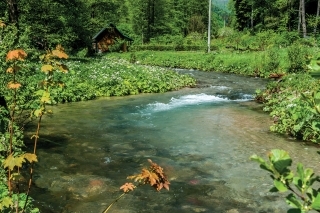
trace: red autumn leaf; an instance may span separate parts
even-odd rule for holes
[[[6,57],[6,61],[13,60],[24,60],[27,56],[26,52],[24,50],[20,49],[16,49],[16,50],[9,51]]]

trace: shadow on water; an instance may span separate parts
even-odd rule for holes
[[[260,79],[194,71],[183,71],[189,72],[210,86],[191,88],[163,94],[147,94],[125,97],[104,98],[92,101],[60,105],[54,108],[54,117],[44,118],[38,152],[38,162],[35,169],[34,187],[32,195],[43,213],[59,212],[68,213],[78,213],[101,212],[116,198],[121,194],[119,187],[128,181],[126,177],[140,172],[141,168],[149,166],[146,159],[150,159],[163,167],[171,183],[169,191],[157,192],[149,186],[142,186],[127,194],[111,207],[109,212],[126,213],[144,212],[153,213],[168,212],[187,213],[191,212],[240,213],[284,213],[288,208],[282,196],[268,192],[272,184],[270,178],[254,163],[249,160],[249,156],[255,153],[264,156],[272,148],[282,148],[292,153],[294,161],[300,161],[317,171],[317,162],[311,159],[319,158],[316,148],[297,143],[270,133],[268,129],[272,122],[267,115],[261,112],[261,106],[249,100],[256,88],[262,88],[266,82]]]

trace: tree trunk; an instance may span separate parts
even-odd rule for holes
[[[298,33],[300,33],[301,21],[301,13],[302,9],[301,8],[302,4],[302,0],[300,0],[299,3],[299,11],[298,18],[299,16],[298,23]]]
[[[320,0],[318,0],[318,4],[316,14],[316,18],[314,30],[314,35],[316,35],[318,22],[320,7]]]
[[[253,3],[251,6],[251,30],[253,30],[253,26],[254,22],[253,15],[254,10],[253,9]]]
[[[304,39],[307,35],[306,23],[305,14],[305,0],[301,0],[301,18],[303,35]]]
[[[10,23],[17,24],[18,24],[18,10],[17,1],[15,0],[7,0],[8,9],[9,15],[9,19]]]

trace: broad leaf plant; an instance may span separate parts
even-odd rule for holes
[[[314,171],[309,168],[304,168],[303,164],[299,163],[297,165],[296,174],[290,168],[292,160],[287,152],[283,150],[275,149],[268,154],[268,161],[266,161],[262,158],[256,155],[252,155],[250,159],[259,163],[261,169],[268,171],[273,181],[274,187],[269,190],[272,192],[290,192],[286,197],[286,201],[292,208],[288,210],[288,213],[306,213],[313,210],[320,212],[320,188],[317,189],[313,188],[315,183],[320,181],[319,176],[315,176]]]

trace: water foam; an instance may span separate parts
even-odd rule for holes
[[[233,99],[231,99],[224,97],[213,95],[209,95],[202,93],[201,94],[187,95],[176,98],[172,97],[168,103],[164,103],[158,102],[148,104],[144,111],[144,113],[156,112],[172,110],[173,109],[187,106],[204,104],[207,103],[211,103],[232,102],[238,102],[252,100],[254,96],[247,94],[241,94],[239,98]]]
[[[231,101],[226,98],[224,98],[212,95],[209,95],[202,93],[201,94],[189,95],[182,96],[178,98],[176,98],[172,97],[169,103],[161,103],[157,102],[149,104],[148,103],[147,109],[148,111],[152,111],[156,112],[161,111],[165,111],[185,106],[195,105],[199,105],[205,103],[213,103]]]

